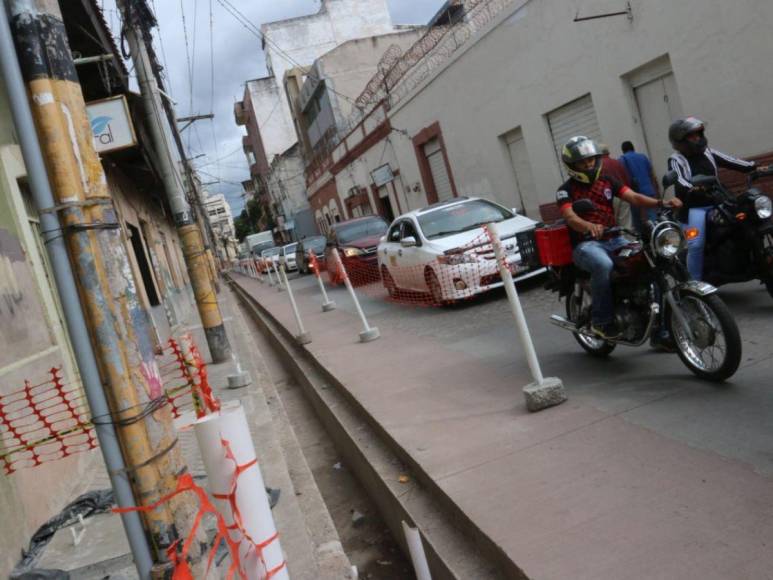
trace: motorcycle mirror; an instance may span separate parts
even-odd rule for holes
[[[664,190],[676,184],[678,180],[678,175],[676,171],[669,171],[662,177],[662,183]]]
[[[593,201],[586,198],[577,200],[572,203],[572,208],[575,213],[579,215],[587,214],[591,212],[595,209],[595,205]]]

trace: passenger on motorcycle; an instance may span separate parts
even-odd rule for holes
[[[698,236],[688,237],[687,267],[692,279],[701,280],[703,275],[706,215],[714,203],[712,196],[701,188],[693,188],[692,177],[696,175],[717,176],[719,167],[741,172],[748,173],[758,169],[755,163],[733,157],[710,148],[705,133],[705,124],[694,116],[676,120],[669,128],[669,138],[675,151],[668,160],[669,170],[676,172],[678,180],[675,186],[675,194],[684,204],[678,216],[685,228],[695,228]]]
[[[602,153],[595,141],[583,136],[577,136],[568,141],[562,151],[562,160],[570,177],[557,192],[557,204],[570,230],[575,265],[591,274],[592,299],[592,331],[601,338],[612,340],[620,336],[620,331],[614,321],[614,303],[612,293],[611,276],[614,265],[611,256],[614,252],[630,242],[621,235],[608,236],[606,229],[616,227],[613,200],[615,196],[637,207],[651,208],[664,206],[661,200],[637,193],[614,178],[602,173]],[[594,211],[578,216],[571,204],[581,199],[590,199],[594,204]],[[669,207],[679,208],[682,204],[678,198],[665,203]]]

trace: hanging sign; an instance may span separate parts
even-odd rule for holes
[[[123,95],[111,98],[87,103],[87,112],[89,116],[93,135],[95,148],[99,153],[110,152],[131,147],[137,144],[136,136],[131,119],[127,102]]]

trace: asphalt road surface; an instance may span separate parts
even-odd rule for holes
[[[742,364],[735,376],[723,384],[705,382],[692,375],[675,354],[656,353],[647,347],[632,348],[620,347],[606,360],[595,359],[583,352],[570,333],[550,324],[547,319],[551,313],[564,314],[564,304],[557,301],[557,295],[544,290],[541,278],[518,285],[521,298],[544,375],[561,377],[572,398],[687,444],[745,462],[762,475],[773,475],[773,430],[770,426],[773,408],[773,300],[762,285],[752,283],[722,288],[720,294],[736,317],[743,340]],[[383,288],[373,285],[356,290],[371,326],[387,325],[440,344],[450,351],[464,352],[497,369],[513,369],[514,376],[522,375],[526,365],[503,289],[455,306],[442,308],[408,305],[389,301]],[[299,301],[323,302],[314,277],[291,275],[290,280]],[[343,310],[355,313],[354,305],[343,287],[332,288],[326,285],[331,299]]]

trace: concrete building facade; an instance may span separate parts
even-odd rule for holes
[[[230,206],[223,194],[212,194],[207,196],[204,205],[215,239],[215,244],[218,256],[222,260],[228,261],[236,258],[235,245],[235,229],[234,222]]]
[[[656,171],[662,175],[670,148],[666,131],[672,119],[688,113],[707,120],[711,145],[738,155],[767,158],[772,150],[767,96],[773,88],[772,42],[765,31],[773,24],[773,5],[763,0],[744,0],[731,6],[718,0],[687,0],[676,6],[663,0],[632,0],[630,14],[575,22],[576,8],[558,0],[469,0],[462,3],[468,12],[403,72],[385,100],[371,104],[371,112],[332,153],[337,201],[342,207],[351,188],[373,189],[372,173],[389,160],[398,204],[408,210],[448,197],[465,194],[485,196],[538,218],[541,210],[552,207],[555,191],[565,178],[559,159],[559,148],[571,135],[586,134],[609,144],[615,156],[622,141],[629,140],[652,158]],[[598,12],[589,4],[579,16],[594,16]]]
[[[316,235],[318,231],[312,216],[308,198],[304,175],[304,163],[298,142],[283,153],[274,157],[268,182],[268,190],[272,205],[272,212],[277,217],[276,238],[286,243],[312,235]]]

